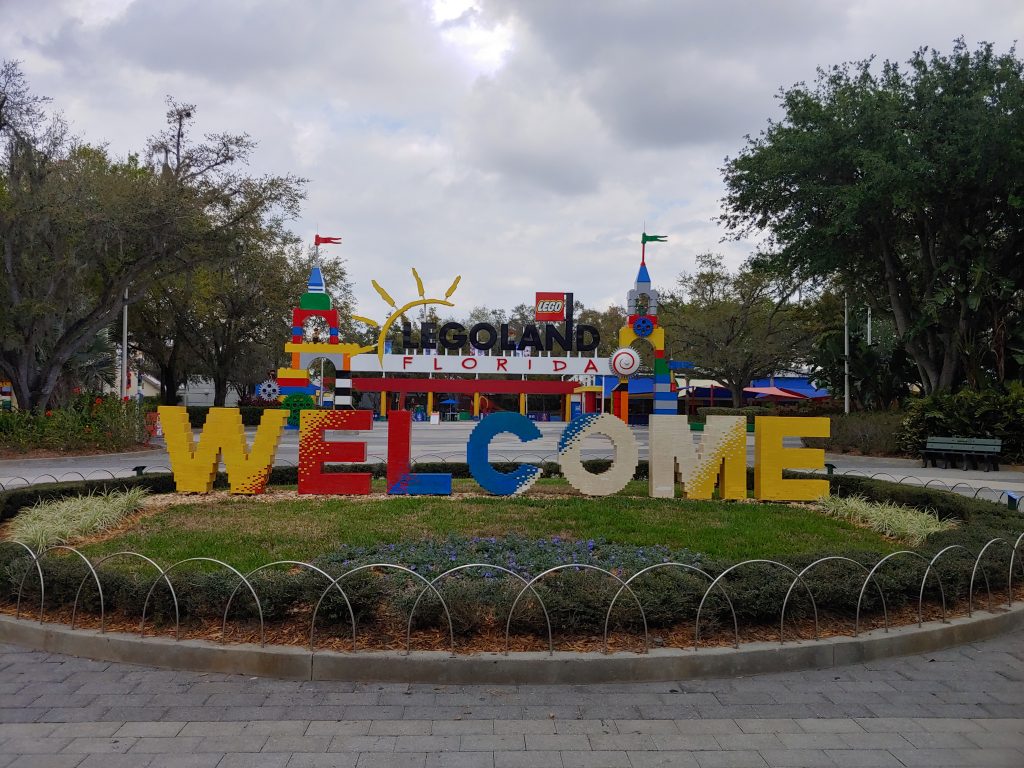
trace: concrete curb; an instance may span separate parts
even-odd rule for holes
[[[252,675],[293,680],[334,680],[452,684],[572,684],[678,680],[706,677],[733,677],[808,669],[830,668],[883,658],[934,651],[961,644],[979,641],[1024,627],[1024,603],[997,613],[976,612],[974,617],[890,629],[888,633],[878,629],[855,638],[846,636],[815,641],[745,644],[739,648],[679,649],[652,649],[649,654],[621,653],[612,654],[557,652],[552,656],[535,651],[505,655],[490,653],[452,657],[445,652],[414,652],[408,656],[393,652],[315,652],[290,646],[222,645],[206,641],[168,639],[80,629],[0,615],[0,641],[34,649],[114,662],[123,662],[172,669]]]

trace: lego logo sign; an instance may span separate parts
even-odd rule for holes
[[[566,317],[566,301],[564,293],[542,292],[537,292],[535,306],[535,320],[539,322],[555,322],[564,321]]]

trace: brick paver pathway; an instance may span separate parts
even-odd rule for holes
[[[1024,636],[1018,634],[942,652],[829,670],[671,683],[591,686],[449,686],[277,681],[236,676],[166,671],[52,655],[0,645],[0,768],[54,767],[289,766],[508,768],[627,768],[707,766],[991,766],[1024,767]]]

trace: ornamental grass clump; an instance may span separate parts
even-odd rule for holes
[[[957,521],[948,519],[942,520],[933,512],[900,505],[889,501],[877,502],[871,501],[860,495],[844,496],[829,496],[819,499],[818,508],[829,516],[848,521],[856,525],[864,526],[884,535],[907,543],[913,546],[919,546],[931,534],[951,530],[957,527]]]
[[[101,532],[119,524],[129,515],[141,508],[148,491],[143,488],[132,488],[126,490],[67,497],[56,500],[40,502],[20,512],[11,523],[8,534],[9,539],[21,542],[37,550],[56,544],[62,544],[74,539]]]

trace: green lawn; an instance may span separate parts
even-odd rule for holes
[[[373,499],[346,497],[313,500],[297,497],[270,503],[238,497],[213,501],[197,497],[194,502],[169,507],[147,516],[111,539],[86,545],[82,550],[91,557],[123,549],[141,552],[165,563],[196,556],[218,557],[243,570],[277,559],[310,560],[343,544],[365,546],[380,542],[444,538],[450,534],[469,536],[498,536],[512,532],[533,538],[604,539],[615,543],[682,548],[725,560],[853,550],[891,552],[897,545],[868,530],[804,509],[786,505],[648,498],[645,483],[633,483],[618,495],[602,498],[564,496],[572,491],[563,480],[540,481],[527,496],[508,498],[491,497],[447,498],[428,497]],[[455,481],[455,493],[478,489],[472,481]]]

